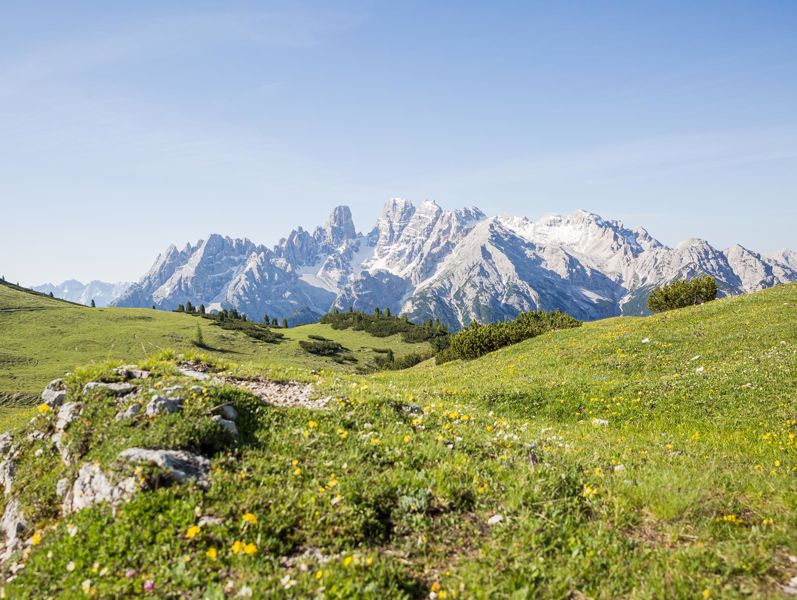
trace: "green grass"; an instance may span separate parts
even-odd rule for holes
[[[167,348],[183,351],[194,349],[197,322],[201,326],[207,353],[212,357],[241,364],[267,364],[273,369],[310,371],[323,369],[352,371],[369,363],[374,355],[372,348],[391,348],[397,356],[431,349],[428,343],[407,344],[397,335],[386,338],[377,338],[363,332],[349,330],[335,331],[328,325],[316,324],[277,330],[285,335],[286,341],[278,344],[263,343],[235,331],[224,330],[207,320],[184,314],[146,309],[90,308],[35,294],[0,283],[0,398],[11,404],[37,397],[47,382],[79,366],[107,360],[134,362]],[[341,343],[357,359],[357,363],[339,364],[330,359],[311,355],[300,348],[297,341],[308,339],[308,335],[320,335]]]
[[[797,554],[797,284],[646,318],[618,318],[549,333],[472,361],[433,365],[431,360],[410,370],[360,376],[341,370],[311,374],[296,362],[293,369],[337,399],[328,411],[266,407],[249,394],[228,386],[212,386],[188,400],[184,413],[125,423],[115,422],[116,402],[97,393],[87,398],[79,389],[87,380],[111,376],[108,364],[77,371],[70,381],[70,398],[85,405],[83,417],[68,430],[69,444],[86,452],[78,465],[64,466],[48,441],[27,438],[33,430],[48,431],[55,419],[51,412],[37,416],[18,437],[24,450],[13,489],[41,540],[5,592],[8,597],[79,596],[82,584],[99,597],[142,594],[144,581],[154,581],[154,595],[221,598],[251,587],[256,597],[326,597],[501,598],[695,598],[780,597],[779,586],[797,573],[788,556]],[[144,472],[145,491],[115,512],[102,505],[62,519],[54,484],[89,459],[113,471],[118,450],[131,446],[200,450],[212,460],[212,485],[205,492],[189,485],[161,487]],[[232,440],[210,420],[211,407],[232,401],[241,414],[241,438]],[[183,381],[171,371],[171,354],[150,361],[160,375],[145,382],[147,387]],[[190,539],[185,535],[202,514],[220,519]],[[242,372],[256,373],[271,367],[271,356],[253,357]],[[234,553],[236,540],[257,547],[253,555]],[[487,520],[496,514],[504,520],[492,527]],[[243,521],[246,512],[256,515],[256,524]]]

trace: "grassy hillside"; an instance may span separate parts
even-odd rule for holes
[[[278,344],[262,343],[235,331],[224,330],[203,319],[189,315],[145,309],[90,308],[30,292],[8,285],[0,284],[0,398],[25,400],[38,395],[47,382],[78,366],[106,360],[135,362],[166,348],[181,350],[192,350],[197,324],[201,326],[205,343],[210,347],[209,355],[242,364],[251,363],[273,369],[287,368],[349,370],[365,365],[373,356],[373,348],[389,348],[398,356],[430,349],[427,343],[407,344],[397,335],[386,338],[376,338],[366,333],[349,330],[335,331],[329,325],[312,324],[279,331],[285,335],[286,340]],[[321,336],[340,342],[357,359],[357,363],[339,364],[329,359],[311,355],[300,348],[297,341],[307,339],[311,335]]]
[[[780,597],[780,586],[797,574],[797,473],[797,284],[647,318],[618,318],[553,332],[470,362],[425,363],[407,371],[362,376],[328,371],[313,377],[317,394],[336,398],[326,410],[270,406],[231,385],[208,385],[193,393],[180,413],[118,422],[113,417],[124,405],[98,391],[82,392],[86,381],[114,377],[107,366],[80,370],[69,380],[69,399],[82,406],[81,418],[67,429],[66,441],[81,457],[65,466],[49,440],[56,417],[45,410],[17,438],[22,447],[16,479],[1,504],[17,497],[29,522],[30,555],[18,557],[26,565],[4,589],[9,598],[50,594],[147,595],[219,598],[253,593],[255,597],[574,598],[703,598]],[[210,486],[203,490],[191,483],[167,486],[157,470],[138,468],[132,474],[143,490],[116,511],[102,504],[62,519],[56,481],[73,479],[81,464],[94,463],[116,477],[130,476],[132,468],[115,457],[128,446],[196,451],[211,459]],[[157,376],[143,381],[146,394],[176,384],[193,385],[174,371],[174,355],[164,354],[148,363]],[[230,436],[211,419],[214,408],[230,401],[240,413],[238,437]]]

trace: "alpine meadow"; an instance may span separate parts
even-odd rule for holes
[[[561,3],[344,0],[95,3],[85,0],[9,0],[0,4],[0,452],[0,599],[632,600],[797,599],[797,226],[797,4],[790,2]]]

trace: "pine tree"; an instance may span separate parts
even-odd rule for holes
[[[92,298],[90,306],[93,308],[97,307],[96,306],[94,298],[93,300]]]
[[[288,322],[286,318],[283,318],[282,321],[282,327],[284,328],[288,328]]]
[[[272,326],[277,327],[278,327],[278,320],[275,316],[272,320]]]
[[[380,309],[377,305],[374,310],[374,315],[377,317],[379,317],[381,313]]]
[[[264,324],[268,326],[270,323],[269,315],[268,314],[264,314],[263,321]]]
[[[204,315],[206,314],[206,309],[204,304],[200,304],[199,309],[199,314]]]
[[[52,291],[50,293],[49,291],[49,296],[50,298],[54,298],[54,295]]]
[[[390,317],[391,316],[391,312],[389,307],[387,307],[384,313],[386,317]]]
[[[189,301],[186,303],[185,310],[187,313],[191,313],[194,312],[194,307],[190,301]]]
[[[183,304],[178,304],[176,311],[177,312],[185,312],[185,308]]]

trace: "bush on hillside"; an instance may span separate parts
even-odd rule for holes
[[[349,329],[360,331],[365,331],[376,337],[386,337],[400,333],[404,342],[411,343],[429,342],[436,352],[442,350],[447,346],[450,335],[446,327],[438,322],[428,320],[421,325],[410,322],[408,319],[392,316],[389,310],[381,311],[377,309],[373,315],[357,311],[341,312],[332,312],[322,316],[319,322],[330,325],[336,330]]]
[[[474,359],[503,347],[534,337],[551,330],[578,327],[582,324],[579,320],[557,310],[558,311],[533,311],[519,314],[514,320],[485,325],[481,325],[474,321],[469,326],[451,337],[449,346],[437,355],[436,360],[437,364],[459,359]]]
[[[322,341],[312,340],[300,340],[299,343],[300,347],[306,351],[306,352],[320,356],[335,356],[344,351],[344,347],[339,343],[329,340]]]
[[[651,312],[661,312],[705,303],[715,299],[717,295],[717,286],[715,278],[711,276],[704,276],[687,281],[680,280],[656,289],[648,296],[647,305]]]

